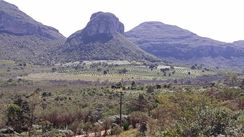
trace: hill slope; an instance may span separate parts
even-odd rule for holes
[[[126,37],[137,45],[144,50],[162,59],[166,59],[171,61],[175,61],[183,64],[190,63],[190,64],[195,63],[204,64],[214,66],[224,66],[222,67],[229,66],[244,67],[244,61],[243,63],[244,55],[244,50],[238,46],[231,43],[226,43],[214,40],[207,38],[201,37],[189,31],[180,28],[176,26],[169,25],[158,22],[145,22],[131,30],[126,33]]]
[[[126,37],[124,37],[124,26],[119,20],[116,16],[111,13],[98,12],[93,14],[90,19],[87,25],[84,29],[77,32],[68,37],[64,45],[59,49],[57,53],[56,60],[63,61],[69,61],[92,60],[116,60],[120,59],[127,60],[157,60],[157,58],[147,53],[139,48],[134,44],[132,42],[128,41]]]
[[[32,61],[34,62],[38,60],[37,58],[43,54],[44,54],[50,49],[59,46],[65,41],[65,37],[52,27],[46,26],[36,21],[21,11],[15,6],[2,0],[0,0],[0,55],[0,59],[23,60],[28,61]]]

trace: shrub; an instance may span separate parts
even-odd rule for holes
[[[125,74],[129,71],[125,68],[117,71],[119,72],[117,73],[121,74]]]
[[[147,89],[147,93],[153,93],[154,91],[154,87],[153,86],[149,86]]]
[[[239,103],[239,107],[240,109],[244,109],[244,95],[243,95],[239,97],[238,101]]]
[[[131,90],[135,90],[137,86],[135,81],[132,81],[131,86]]]
[[[161,89],[161,85],[157,84],[156,87],[156,89]]]
[[[129,116],[129,120],[131,125],[132,125],[133,128],[136,128],[139,123],[147,122],[149,118],[145,113],[141,112],[132,112]]]
[[[28,102],[23,100],[22,99],[21,97],[17,97],[17,98],[14,102],[14,103],[9,105],[7,109],[7,125],[12,127],[15,131],[20,132],[24,131],[28,131],[29,128],[31,123],[31,111]]]
[[[129,123],[127,121],[125,124],[124,122],[123,129],[126,130],[124,131],[129,130]]]
[[[123,130],[119,125],[115,124],[112,125],[111,134],[114,135],[119,135]]]
[[[112,123],[111,119],[107,118],[103,121],[102,127],[105,131],[105,135],[109,134],[107,132],[111,127]]]
[[[146,122],[142,122],[141,124],[140,122],[140,126],[139,131],[141,136],[146,136],[147,126]]]

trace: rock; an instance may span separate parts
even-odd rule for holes
[[[4,134],[8,134],[15,133],[14,129],[10,127],[6,128],[0,129],[0,133]]]
[[[60,133],[65,135],[67,137],[72,137],[74,135],[73,131],[69,130],[59,130]]]
[[[72,36],[80,36],[79,39],[80,37],[79,41],[81,41],[86,44],[90,43],[101,42],[99,43],[104,43],[112,39],[114,35],[118,33],[123,34],[124,32],[124,26],[114,14],[110,13],[100,12],[99,12],[92,14],[90,20],[85,28],[81,31]],[[74,37],[71,36],[71,37],[67,39],[70,40]]]
[[[204,64],[208,66],[229,67],[244,68],[244,63],[240,63],[244,58],[244,48],[240,48],[243,46],[235,46],[234,44],[230,43],[223,42],[199,36],[189,31],[173,25],[170,25],[159,22],[144,22],[131,30],[125,33],[125,36],[134,43],[141,48],[146,51],[164,60],[170,61],[175,63],[186,64]],[[236,42],[236,45],[242,45],[244,42],[238,41],[240,42]]]
[[[0,0],[0,52],[1,50],[0,56],[0,60],[17,60],[30,63],[41,64],[46,64],[50,62],[50,55],[48,52],[53,50],[63,44],[66,38],[55,29],[51,27],[42,24],[36,21],[32,18],[17,8],[16,6],[2,0]]]
[[[119,33],[123,34],[124,32],[124,26],[115,15],[111,13],[97,12],[92,15],[89,22],[88,23],[83,32],[84,34],[84,42],[87,43],[96,41],[105,42],[109,41],[113,36],[114,34]],[[100,38],[103,37],[102,39]]]
[[[119,124],[120,122],[120,116],[118,115],[113,115],[115,116],[110,116],[109,119],[111,119],[112,123],[116,123]],[[128,122],[128,115],[122,115],[122,122],[123,124]]]
[[[7,136],[1,133],[0,132],[0,137],[7,137]]]
[[[88,60],[130,60],[143,61],[148,60],[153,61],[157,60],[157,58],[147,53],[139,48],[134,44],[128,40],[124,35],[124,26],[114,14],[105,12],[99,12],[92,14],[90,20],[85,28],[76,32],[69,37],[67,39],[65,43],[56,53],[57,56],[53,58],[58,60],[60,62],[70,62]]]
[[[21,11],[15,6],[11,4],[4,1],[0,1],[0,8],[1,6],[0,13],[0,33],[5,33],[23,36],[24,35],[37,35],[42,36],[46,38],[52,39],[56,39],[63,38],[63,36],[55,29],[51,27],[47,26],[44,25],[32,19],[32,18]]]

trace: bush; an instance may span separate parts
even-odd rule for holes
[[[102,127],[105,131],[105,135],[107,135],[107,131],[111,128],[112,123],[111,119],[107,118],[103,121]]]
[[[131,90],[135,90],[137,86],[135,81],[132,81],[131,86]]]
[[[239,107],[240,109],[244,109],[244,95],[243,95],[239,97],[238,101],[239,103]]]
[[[124,131],[129,130],[129,123],[127,121],[125,124],[124,122],[123,129],[126,130]]]
[[[123,133],[123,130],[119,125],[115,124],[112,125],[111,134],[114,135],[119,135],[122,131]]]
[[[145,113],[141,112],[132,112],[129,116],[129,120],[131,125],[132,125],[133,128],[136,128],[138,124],[145,122],[147,122],[149,118]]]
[[[117,73],[121,74],[125,74],[129,71],[125,68],[117,71],[119,72]]]
[[[156,88],[157,89],[161,89],[161,85],[158,85],[157,83]]]
[[[233,115],[230,112],[230,110],[218,108],[219,109],[204,109],[200,111],[196,120],[190,123],[184,123],[184,125],[180,125],[180,128],[182,132],[178,132],[183,136],[198,136],[202,135],[207,136],[211,136],[228,135],[233,136],[235,135],[240,136],[242,132],[237,130],[238,128],[237,124],[234,121]]]
[[[153,93],[154,91],[154,87],[153,86],[149,86],[147,89],[147,93]]]
[[[14,102],[14,103],[9,105],[7,109],[7,126],[11,126],[15,131],[20,132],[24,131],[28,131],[29,128],[31,123],[31,113],[28,102],[23,100],[22,99],[21,97],[17,97],[17,98]]]
[[[49,92],[43,92],[42,95],[42,97],[47,97],[53,95]]]
[[[139,129],[141,136],[146,136],[147,126],[146,122],[142,122],[141,124],[140,122],[140,128]]]

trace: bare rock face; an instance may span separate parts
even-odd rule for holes
[[[14,5],[4,1],[0,0],[0,60],[4,59],[5,60],[19,60],[27,62],[40,63],[46,63],[49,59],[46,54],[53,49],[58,47],[62,45],[66,39],[63,35],[59,33],[56,29],[45,25],[35,20],[20,10]]]
[[[234,66],[237,68],[244,68],[244,63],[241,63],[244,57],[244,49],[241,45],[241,41],[233,43],[227,43],[199,36],[189,31],[173,25],[170,25],[159,22],[144,22],[133,29],[125,33],[125,35],[129,40],[133,42],[139,47],[147,52],[160,58],[166,60],[173,62],[178,62],[184,64],[204,64],[210,66],[232,67]]]
[[[98,13],[94,13],[91,17],[90,20],[85,28],[80,32],[74,34],[74,35],[82,38],[78,40],[81,40],[84,44],[97,42],[104,43],[112,39],[114,35],[118,33],[123,34],[124,32],[124,26],[114,14],[110,13],[100,12],[96,12]],[[72,36],[69,38],[73,38]]]
[[[40,36],[51,39],[57,39],[64,38],[57,30],[51,27],[47,26],[44,25],[36,21],[29,16],[24,13],[17,8],[16,6],[1,0],[0,1],[0,33],[4,33],[22,36],[25,35],[33,35]]]
[[[111,13],[102,12],[99,12],[92,14],[90,20],[85,28],[76,32],[67,38],[64,45],[56,52],[58,61],[63,62],[77,61],[86,60],[121,60],[119,59],[126,60],[158,60],[157,58],[147,53],[139,48],[134,44],[128,40],[124,35],[124,26],[115,15]]]
[[[87,36],[92,36],[98,34],[113,34],[117,32],[122,33],[124,33],[124,26],[119,20],[116,16],[111,13],[97,12],[92,15],[89,22],[84,30]]]

